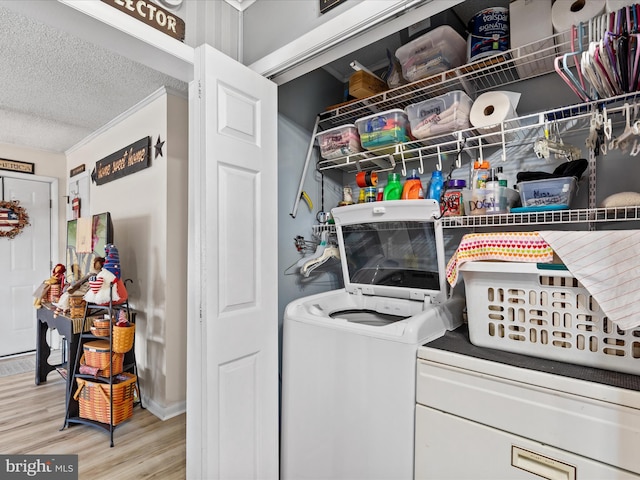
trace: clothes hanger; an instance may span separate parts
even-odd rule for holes
[[[578,26],[573,25],[571,31],[571,52],[563,55],[562,58],[563,69],[565,74],[565,78],[572,82],[575,87],[574,91],[578,91],[581,98],[585,101],[592,100],[586,90],[586,89],[579,60],[582,52],[582,39],[584,34],[583,29],[583,24],[581,21]],[[575,67],[578,75],[578,80],[572,73],[568,64],[568,58],[573,57]],[[575,42],[577,38],[578,42],[578,47],[576,50]]]
[[[325,263],[332,258],[340,259],[340,253],[338,247],[334,245],[330,245],[325,248],[322,253],[320,257],[312,259],[305,264],[301,269],[301,273],[304,277],[308,277],[310,273]]]

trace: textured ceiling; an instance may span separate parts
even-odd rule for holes
[[[64,152],[163,86],[186,95],[187,84],[87,42],[25,17],[0,6],[0,116],[0,143],[24,146],[55,152]]]

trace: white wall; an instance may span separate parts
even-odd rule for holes
[[[90,214],[110,211],[114,228],[114,243],[119,251],[123,278],[132,278],[133,284],[127,284],[131,306],[137,311],[136,344],[136,356],[143,397],[149,409],[160,418],[168,418],[185,410],[186,394],[186,296],[187,186],[187,100],[166,94],[163,90],[135,108],[127,116],[67,154],[68,170],[85,162],[89,171],[93,170],[95,162],[147,136],[152,136],[150,167],[102,185],[92,184],[90,190]],[[159,136],[165,143],[162,156],[156,156],[154,146]]]
[[[298,38],[358,4],[363,0],[349,0],[320,15],[320,2],[316,0],[297,1],[285,0],[258,0],[243,12],[243,63],[248,65]],[[379,2],[394,3],[387,0],[373,0]]]

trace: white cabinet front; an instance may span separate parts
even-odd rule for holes
[[[554,480],[605,480],[640,479],[640,476],[584,457],[449,414],[417,404],[416,426],[415,479],[462,480],[511,480],[544,478]]]

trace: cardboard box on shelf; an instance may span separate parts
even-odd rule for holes
[[[387,84],[383,81],[368,73],[362,70],[359,70],[352,74],[349,80],[349,95],[359,99],[368,97],[382,92],[388,89]]]

